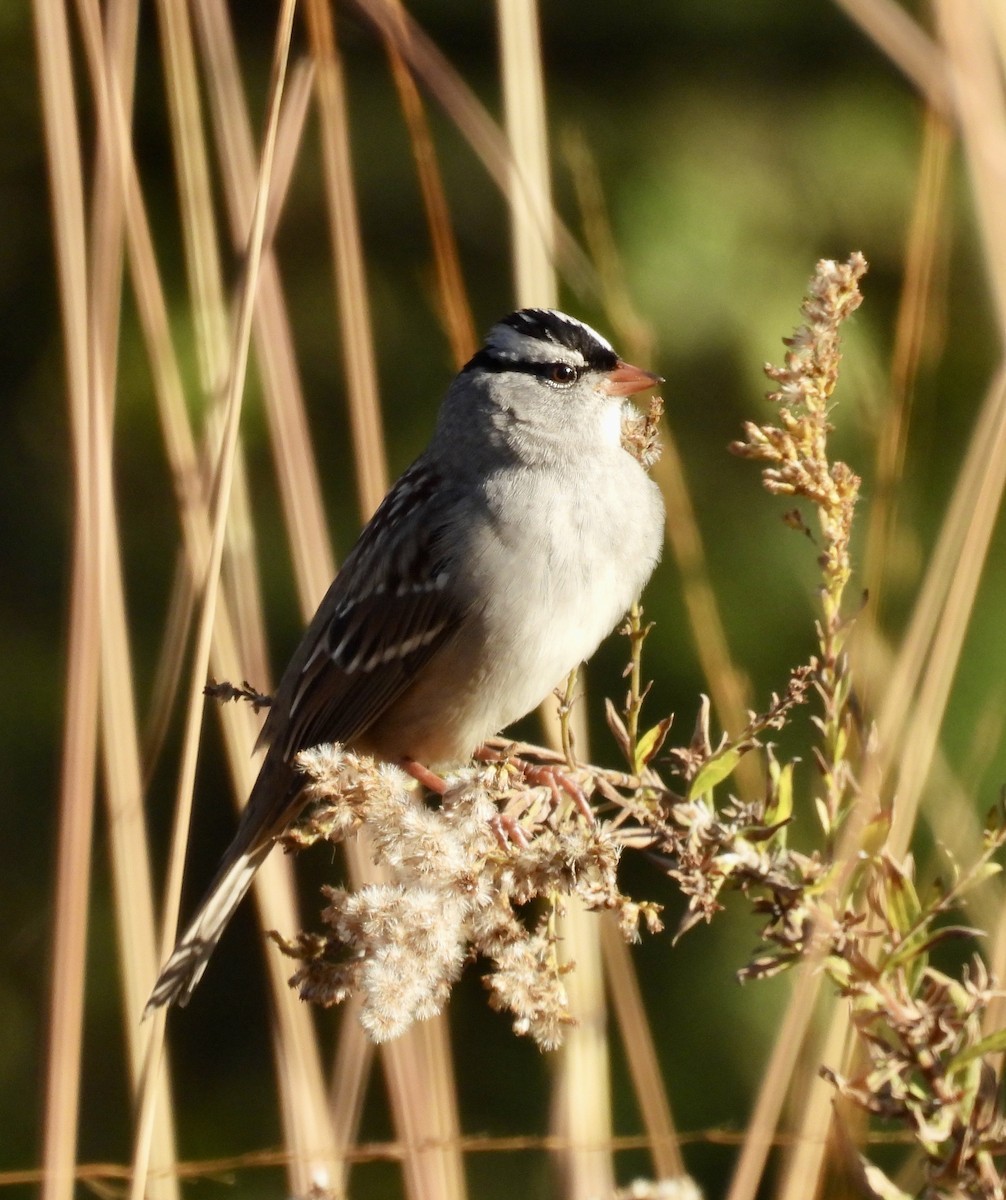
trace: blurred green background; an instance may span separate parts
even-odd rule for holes
[[[762,701],[813,646],[814,550],[780,524],[783,503],[761,492],[756,468],[726,453],[744,418],[766,414],[762,363],[779,359],[815,259],[862,250],[870,262],[865,301],[849,332],[834,445],[864,477],[868,505],[875,435],[886,401],[891,345],[921,142],[922,103],[887,60],[837,8],[823,0],[679,0],[626,4],[548,0],[541,7],[557,203],[572,228],[580,228],[563,144],[576,133],[595,155],[630,296],[655,336],[655,355],[733,653]],[[0,331],[4,362],[2,647],[7,711],[0,726],[7,798],[0,811],[0,874],[6,930],[0,951],[0,1171],[38,1163],[65,648],[72,466],[33,35],[28,5],[1,5]],[[392,473],[403,468],[424,443],[452,366],[431,305],[430,250],[410,153],[382,48],[365,22],[340,11],[338,29],[347,72],[359,194]],[[737,906],[672,949],[669,936],[648,939],[635,951],[677,1121],[683,1130],[743,1126],[785,992],[785,981],[740,988],[733,976],[755,944],[755,924]],[[887,571],[884,625],[896,637],[916,587],[996,354],[966,183],[957,163],[941,243],[940,299],[918,380],[900,502],[903,525]],[[216,1156],[279,1144],[257,936],[247,907],[234,923],[191,1007],[171,1019],[182,1154]],[[358,531],[315,121],[312,117],[279,236],[279,253],[338,556]],[[178,541],[177,519],[131,301],[127,300],[117,416],[118,470],[140,712],[145,711]],[[542,1130],[549,1060],[511,1036],[506,1018],[488,1013],[473,970],[452,1011],[464,1129],[502,1134]],[[127,1162],[130,1143],[122,1032],[117,987],[105,834],[96,841],[80,1159]],[[501,198],[455,130],[431,103],[429,110],[479,331],[513,306],[507,216]],[[183,362],[195,373],[154,7],[142,13],[135,142]],[[1002,532],[998,535],[944,732],[953,763],[968,768],[977,723],[1002,712]],[[704,688],[669,553],[645,600],[658,625],[647,660],[656,681],[648,713],[676,712],[678,737],[687,737]],[[300,629],[253,374],[245,429],[278,672]],[[411,11],[496,115],[501,109],[493,6],[416,0]],[[208,722],[188,898],[195,899],[229,833],[232,817],[214,722]],[[547,1196],[553,1189],[544,1155],[473,1155],[469,1159],[473,1196]],[[273,5],[233,4],[244,76],[261,114],[275,17]],[[165,845],[173,793],[177,729],[149,794],[152,836]],[[721,1192],[733,1152],[696,1143],[686,1161],[711,1197]],[[595,719],[603,692],[619,695],[624,646],[613,638],[591,673]],[[672,928],[681,904],[656,871],[636,862],[626,872],[635,893],[667,903]],[[364,1166],[353,1177],[354,1196],[396,1195],[395,1169]],[[616,1047],[616,1129],[633,1133],[639,1122]],[[975,803],[987,808],[1006,769],[1002,750],[983,758]],[[243,1174],[241,1195],[276,1195],[284,1185],[278,1170]],[[390,1132],[377,1075],[363,1136]],[[604,314],[567,290],[562,305],[607,330]],[[619,1158],[620,1179],[647,1171],[643,1154]],[[594,756],[616,762],[611,743],[597,727]],[[304,863],[309,896],[329,864]],[[82,85],[80,117],[86,128],[91,106]],[[201,1183],[191,1194],[218,1195],[218,1183]]]

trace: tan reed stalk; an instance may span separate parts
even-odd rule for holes
[[[754,1106],[745,1129],[741,1151],[734,1168],[726,1200],[755,1200],[776,1135],[778,1124],[810,1025],[816,1000],[820,991],[820,979],[814,963],[807,963],[799,968],[765,1068],[762,1073]]]
[[[920,814],[931,831],[934,839],[960,863],[976,862],[982,853],[983,813],[975,809],[974,802],[983,773],[1001,741],[1000,730],[1006,718],[999,705],[975,728],[974,751],[961,756],[967,767],[966,772],[955,773],[941,747],[935,746],[926,799]],[[858,630],[854,652],[854,671],[868,693],[881,694],[894,669],[895,657],[890,644],[864,622]],[[974,924],[983,930],[997,926],[1006,896],[1006,881],[996,876],[985,881],[981,887],[967,893],[964,899]],[[939,802],[929,804],[929,794]]]
[[[339,1027],[338,1042],[333,1058],[329,1084],[328,1099],[336,1144],[347,1149],[347,1154],[351,1153],[358,1136],[366,1088],[376,1052],[376,1045],[362,1033],[359,1017],[361,1005],[357,995],[347,998]]]
[[[143,802],[143,785],[116,511],[112,479],[114,406],[123,252],[124,197],[120,182],[116,144],[119,115],[123,121],[132,104],[137,16],[136,4],[129,0],[110,5],[107,40],[102,34],[101,15],[96,4],[82,3],[80,10],[93,93],[97,99],[98,152],[92,202],[91,269],[93,376],[99,420],[95,431],[102,443],[96,487],[106,530],[102,568],[102,665],[101,706],[106,800],[122,982],[124,1035],[133,1090],[138,1090],[143,1062],[144,1039],[137,1021],[157,966],[154,909]],[[156,1200],[171,1200],[179,1194],[174,1174],[175,1140],[167,1063],[162,1063],[157,1079],[158,1101],[151,1156],[157,1174],[149,1193]]]
[[[456,126],[504,196],[509,195],[511,154],[508,141],[498,125],[452,65],[414,19],[402,8],[398,0],[353,0],[354,4],[396,49],[416,77],[428,90]],[[571,288],[582,296],[599,296],[598,282],[593,266],[565,224],[553,213],[556,264]]]
[[[214,219],[209,165],[201,132],[199,91],[186,8],[167,0],[157,0],[166,77],[166,92],[182,212],[181,226],[192,297],[192,310],[204,394],[216,399],[225,387],[226,356],[220,350],[228,345],[228,332]]]
[[[302,612],[309,619],[335,572],[322,497],[291,334],[274,255],[270,252],[265,256],[256,315],[256,356],[260,368],[281,497]],[[197,24],[208,87],[232,237],[235,247],[243,245],[251,213],[255,184],[255,156],[250,123],[243,94],[233,34],[226,6],[218,0],[210,0],[196,9]]]
[[[552,212],[549,152],[537,7],[535,0],[498,0],[497,7],[506,133],[510,144],[509,183],[505,193],[509,198],[515,297],[518,307],[556,306],[558,295],[555,268],[555,234]]]
[[[679,1139],[641,991],[632,955],[615,921],[608,914],[601,917],[601,941],[608,988],[628,1062],[629,1070],[647,1136],[647,1148],[652,1156],[655,1178],[661,1180],[678,1179],[686,1174]]]
[[[365,519],[376,509],[388,485],[362,246],[357,218],[342,68],[330,10],[324,0],[307,0],[306,17],[317,74],[323,156],[337,300],[361,516]],[[443,1016],[413,1027],[404,1036],[380,1048],[394,1120],[405,1149],[403,1168],[407,1195],[417,1200],[451,1199],[465,1195],[463,1162],[457,1148],[460,1132],[447,1023]],[[356,887],[380,877],[364,840],[357,838],[347,848],[350,873]]]
[[[165,955],[173,942],[181,891],[182,865],[191,809],[202,709],[202,693],[212,647],[216,604],[239,427],[239,421],[264,231],[268,210],[268,187],[295,5],[292,0],[284,5],[279,19],[271,84],[270,109],[262,155],[261,176],[234,333],[233,348],[227,391],[227,418],[213,507],[213,535],[206,577],[205,601],[198,630],[184,739],[173,846],[167,889],[163,946]],[[149,1159],[155,1092],[151,1085],[161,1055],[164,1029],[163,1011],[152,1017],[144,1088],[140,1096],[130,1196],[135,1200],[144,1196]],[[316,1176],[312,1183],[329,1183]]]
[[[555,923],[562,959],[576,966],[564,979],[570,1013],[576,1022],[554,1059],[551,1123],[564,1148],[557,1157],[565,1195],[575,1200],[611,1194],[615,1187],[614,1166],[610,1149],[612,1133],[609,1052],[599,921],[571,896]],[[510,149],[506,195],[510,211],[511,245],[516,306],[557,307],[558,291],[555,267],[555,227],[552,215],[550,165],[537,5],[534,0],[498,0],[497,10],[506,131]],[[579,753],[590,758],[584,700],[573,711],[574,737]],[[561,748],[555,701],[550,698],[541,707],[548,743]]]
[[[897,489],[903,474],[916,375],[925,356],[926,339],[935,336],[936,283],[945,281],[947,239],[944,234],[951,134],[947,121],[930,109],[924,114],[923,143],[915,200],[905,251],[905,267],[893,349],[889,399],[878,438],[862,572],[864,589],[871,599],[864,616],[876,623],[884,607],[885,563],[897,543],[898,523]],[[869,708],[867,696],[863,696],[863,703]]]
[[[1006,96],[1002,82],[1003,58],[998,56],[991,6],[979,0],[934,0],[939,31],[949,59],[955,109],[958,115],[977,220],[986,251],[983,260],[987,271],[1001,337],[1006,333],[1006,158]]]
[[[895,0],[834,0],[836,6],[842,9],[877,45],[924,96],[928,105],[938,113],[950,116],[954,107],[944,60],[939,47],[917,21]]]
[[[292,1190],[306,1190],[322,1180],[336,1188],[344,1170],[326,1118],[323,1076],[311,1018],[286,987],[285,968],[276,955],[267,955],[267,972],[273,994],[276,1030],[273,1042],[282,1117],[288,1146]],[[226,575],[229,620],[237,615],[238,644],[228,652],[227,639],[218,621],[214,652],[214,673],[227,679],[251,674],[265,683],[267,672],[258,581],[254,567],[252,534],[245,488],[237,488],[232,503]],[[236,73],[216,72],[211,67],[232,62],[226,21],[220,38],[203,37],[220,143],[232,238],[241,253],[250,224],[255,191],[253,159],[246,111]],[[255,317],[263,380],[268,396],[292,379],[291,393],[297,390],[289,336],[278,297],[278,278],[271,252],[265,247]],[[264,927],[295,928],[298,924],[290,865],[276,857],[256,878],[255,893]],[[243,803],[252,782],[248,753],[254,741],[255,723],[250,713],[226,705],[220,712],[235,794]],[[282,163],[277,196],[270,187],[266,223],[272,230],[288,179],[292,150],[280,144],[280,137],[297,142],[306,102],[302,81],[289,106],[281,108],[282,121],[276,136],[277,161]],[[188,23],[181,23],[174,36],[179,45],[174,52],[185,71],[195,70]],[[220,292],[218,258],[210,257],[200,273],[209,286]],[[308,485],[301,490],[299,512],[310,511]],[[198,9],[202,30],[210,20],[209,4]],[[195,90],[184,82],[179,89],[180,98],[194,97]],[[206,160],[202,146],[188,150],[190,159]],[[202,126],[191,119],[182,127],[196,134]],[[201,197],[192,195],[189,208],[201,210]],[[220,358],[220,348],[208,352],[207,358]],[[294,456],[304,448],[293,438]],[[328,549],[318,556],[324,568]],[[241,177],[242,156],[248,172]],[[242,478],[239,462],[236,466],[238,481]]]
[[[366,277],[353,180],[349,127],[341,62],[337,48],[331,12],[325,0],[306,0],[306,14],[317,75],[318,100],[322,131],[322,148],[337,297],[337,313],[342,343],[361,518],[365,520],[373,513],[389,488]]]
[[[451,347],[452,361],[459,370],[476,349],[476,333],[461,271],[460,262],[446,198],[422,101],[414,79],[395,44],[385,36],[384,42],[415,162],[431,240],[436,283],[437,308]]]
[[[153,680],[151,686],[143,732],[141,760],[143,764],[145,789],[152,778],[165,744],[181,681],[187,643],[192,627],[196,599],[193,577],[183,548],[177,554]]]
[[[91,385],[88,337],[88,297],[83,181],[66,13],[59,0],[35,0],[33,11],[52,210],[75,475],[73,545],[68,640],[67,675],[56,860],[51,998],[49,1007],[44,1118],[42,1195],[45,1200],[68,1200],[73,1195],[79,1101],[86,948],[93,821],[100,659],[100,570],[102,547],[94,479],[97,471],[94,396]]]

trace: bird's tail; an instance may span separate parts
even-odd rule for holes
[[[253,851],[240,854],[218,879],[204,900],[190,924],[180,938],[158,977],[144,1011],[144,1018],[161,1005],[177,1004],[182,1007],[186,1005],[228,923],[248,890],[259,867],[271,849],[270,842]]]
[[[261,769],[233,840],[224,855],[216,875],[194,917],[180,938],[158,977],[144,1011],[144,1019],[159,1007],[176,1003],[181,1007],[187,1003],[228,923],[247,892],[257,871],[271,850],[274,840],[294,818],[302,805],[298,799],[299,779],[288,764],[270,755]]]

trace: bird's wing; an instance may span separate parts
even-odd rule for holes
[[[451,486],[422,458],[395,485],[364,530],[318,610],[278,688],[261,736],[288,761],[300,750],[325,741],[353,742],[400,696],[419,670],[461,626],[468,608],[453,586],[452,563],[445,549],[448,531],[457,514]]]

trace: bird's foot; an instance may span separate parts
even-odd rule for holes
[[[491,746],[482,746],[475,752],[475,758],[483,762],[502,765],[513,769],[519,776],[521,780],[532,787],[545,787],[550,791],[554,808],[558,808],[562,801],[564,793],[571,800],[588,825],[595,826],[596,820],[586,793],[578,781],[558,763],[534,763],[511,752],[498,750]]]
[[[401,766],[407,773],[424,787],[436,794],[442,796],[447,792],[449,784],[444,778],[414,759],[406,757],[401,760]]]

